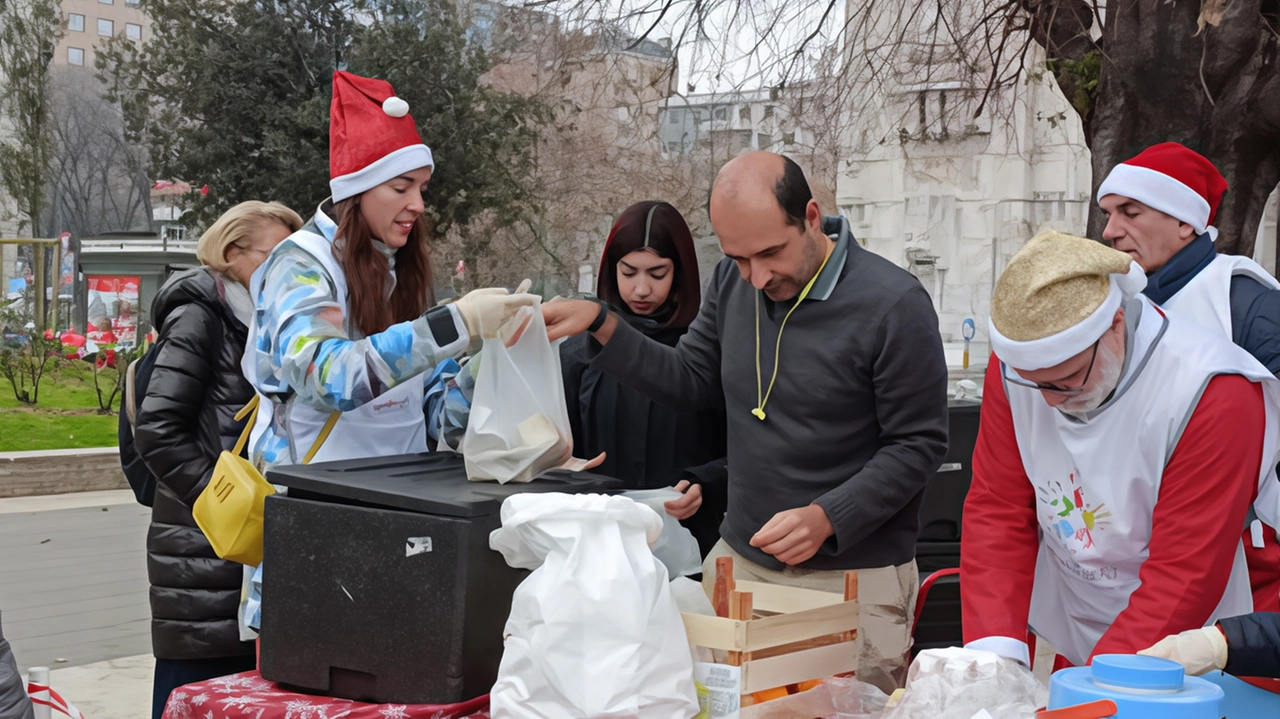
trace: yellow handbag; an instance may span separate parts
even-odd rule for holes
[[[263,553],[263,517],[266,497],[276,493],[274,488],[250,461],[240,456],[255,424],[261,396],[256,395],[235,416],[236,420],[249,419],[233,450],[221,452],[209,483],[193,505],[193,517],[219,557],[251,566],[261,565]],[[340,412],[334,411],[329,417],[317,438],[303,459],[302,464],[309,463],[324,443],[340,416]]]

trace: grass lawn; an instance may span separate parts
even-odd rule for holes
[[[0,451],[63,449],[116,446],[118,416],[98,414],[98,402],[91,373],[86,366],[82,371],[66,370],[46,373],[41,383],[38,406],[33,409],[18,402],[7,380],[0,378]],[[115,378],[114,371],[107,368],[99,375],[99,383],[108,388]]]

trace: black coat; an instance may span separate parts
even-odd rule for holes
[[[576,456],[590,459],[605,451],[608,458],[592,472],[621,479],[628,489],[651,489],[673,486],[684,478],[703,485],[703,505],[694,516],[683,522],[697,538],[704,557],[719,537],[719,528],[727,502],[727,471],[724,464],[726,433],[722,403],[694,412],[681,412],[668,408],[621,384],[617,379],[589,366],[600,346],[588,333],[567,339],[560,349],[567,404]],[[659,329],[650,321],[619,312],[618,316],[665,345],[675,346],[685,329]]]
[[[233,448],[245,423],[233,417],[255,394],[241,372],[240,363],[246,343],[247,327],[235,318],[226,302],[223,278],[211,269],[199,268],[173,276],[158,293],[152,305],[152,323],[160,329],[160,350],[137,416],[135,439],[137,450],[158,480],[147,544],[153,651],[157,658],[180,660],[235,657],[254,654],[253,644],[239,641],[237,620],[242,574],[241,565],[218,559],[192,517],[192,506],[208,482],[220,452]]]
[[[1228,647],[1228,660],[1225,671],[1235,676],[1266,677],[1280,679],[1280,614],[1269,611],[1222,619],[1218,623],[1226,638]]]
[[[33,719],[33,707],[17,668],[15,659],[9,644],[3,635],[2,625],[0,625],[0,719]]]

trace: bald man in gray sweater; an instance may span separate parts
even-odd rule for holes
[[[913,275],[857,245],[842,217],[823,218],[800,168],[784,156],[756,151],[739,157],[724,166],[711,193],[710,216],[726,258],[717,265],[698,317],[674,349],[648,339],[592,301],[567,301],[544,304],[543,309],[551,339],[589,331],[603,347],[592,364],[655,400],[679,409],[693,409],[723,399],[728,417],[728,509],[721,527],[721,539],[704,563],[704,582],[713,579],[715,557],[733,556],[737,578],[842,592],[844,570],[858,569],[861,606],[858,677],[887,691],[904,684],[918,579],[914,557],[923,489],[945,456],[948,435],[947,370],[931,298]],[[686,491],[684,506],[698,506],[700,491],[695,484]]]

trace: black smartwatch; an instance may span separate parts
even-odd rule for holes
[[[597,299],[595,301],[601,306],[596,317],[589,326],[587,332],[593,333],[601,329],[608,316],[609,308],[607,304],[601,300]]]

